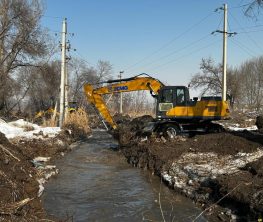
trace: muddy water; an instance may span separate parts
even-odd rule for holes
[[[106,132],[100,131],[95,131],[92,138],[86,142],[81,144],[63,159],[57,161],[57,166],[60,170],[60,174],[56,177],[51,179],[45,188],[43,199],[45,208],[49,214],[63,220],[67,218],[71,221],[106,221],[108,222],[119,221],[190,221],[201,212],[192,204],[190,200],[178,195],[173,191],[168,189],[165,185],[161,184],[159,178],[137,168],[131,167],[121,155],[112,148],[117,146],[116,142]],[[205,221],[202,217],[199,221]],[[159,195],[161,200],[159,205]]]

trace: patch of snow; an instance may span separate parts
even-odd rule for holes
[[[252,118],[245,120],[246,121],[250,122],[254,121],[254,119],[250,119]]]
[[[58,169],[55,169],[56,166],[53,166],[49,169],[53,169],[55,170],[48,172],[50,173],[45,173],[43,178],[41,178],[37,180],[39,184],[38,198],[39,197],[43,194],[44,189],[44,185],[51,176],[58,174]],[[45,168],[45,170],[48,170],[48,168]]]
[[[219,175],[225,174],[230,175],[237,172],[248,163],[255,161],[263,156],[263,149],[259,149],[252,153],[239,153],[235,155],[227,155],[223,156],[212,152],[204,153],[187,153],[182,155],[179,160],[175,161],[172,165],[168,171],[162,172],[162,178],[175,188],[182,190],[185,193],[189,195],[195,190],[194,186],[199,184],[209,179],[215,179]]]
[[[58,127],[41,127],[35,124],[30,123],[22,119],[8,123],[2,122],[0,122],[0,132],[2,132],[9,139],[17,137],[34,138],[53,137],[54,137],[62,130]],[[35,130],[27,131],[27,130],[31,128]]]
[[[15,137],[20,134],[23,133],[24,129],[12,126],[11,126],[7,123],[0,123],[0,132],[2,132],[7,138],[11,138]]]
[[[16,127],[23,128],[32,127],[34,129],[38,129],[41,127],[36,124],[31,123],[24,120],[25,119],[20,119],[16,121],[9,122],[8,125]]]
[[[172,177],[169,175],[168,174],[166,171],[164,173],[163,171],[162,178],[169,183],[170,186],[172,183],[171,184],[172,180],[171,181]]]
[[[64,146],[64,142],[62,140],[58,139],[56,142],[57,144],[62,146],[63,144]]]
[[[108,130],[100,128],[95,128],[97,129],[92,129],[92,131],[97,132],[106,132]]]
[[[0,118],[0,123],[6,123],[6,121]]]
[[[228,126],[227,128],[232,131],[241,131],[245,130],[250,131],[257,130],[258,129],[256,125],[254,125],[252,126],[243,128],[239,127]]]
[[[43,168],[47,170],[51,169],[55,169],[56,167],[56,165],[47,165]]]
[[[54,175],[58,174],[58,169],[55,170],[50,172],[51,173],[46,173],[45,176],[46,181],[47,180]],[[55,167],[56,167],[56,166],[55,165]]]
[[[62,130],[58,127],[42,127],[44,128],[40,128],[32,131],[24,132],[17,136],[20,137],[32,138],[47,137],[54,137]]]
[[[50,157],[44,157],[38,156],[40,157],[35,157],[33,160],[33,161],[38,162],[46,162],[50,160]]]
[[[46,181],[44,178],[40,178],[42,179],[37,180],[39,184],[38,198],[39,197],[42,195],[42,194],[44,190],[44,186],[43,186]]]

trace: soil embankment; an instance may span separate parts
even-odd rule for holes
[[[145,121],[145,117],[143,117],[121,125],[115,136],[119,139],[121,151],[130,163],[138,167],[147,169],[160,176],[171,187],[189,197],[202,206],[209,221],[227,221],[236,219],[245,221],[250,220],[257,220],[263,212],[263,135],[246,131],[238,132],[233,132],[227,131],[222,133],[214,134],[197,135],[192,137],[187,137],[179,136],[176,140],[168,141],[163,138],[158,138],[154,136],[146,138],[140,134],[141,123]]]
[[[53,159],[59,158],[71,149],[69,145],[74,142],[84,137],[84,133],[79,129],[71,125],[69,125],[55,137],[49,138],[40,133],[39,138],[28,139],[24,138],[15,138],[9,141],[4,134],[0,132],[0,192],[1,196],[0,201],[0,221],[38,221],[47,217],[43,208],[40,197],[44,189],[43,185],[49,177],[57,173],[56,167],[52,163]]]

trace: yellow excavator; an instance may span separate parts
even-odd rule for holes
[[[150,123],[144,128],[145,132],[160,132],[167,135],[172,138],[181,132],[202,131],[216,131],[220,129],[217,124],[214,124],[210,121],[224,119],[229,117],[229,107],[227,101],[222,101],[221,97],[215,97],[211,96],[207,97],[201,97],[200,101],[196,98],[190,99],[189,90],[186,86],[166,86],[160,81],[144,73],[130,78],[114,80],[111,80],[101,83],[106,85],[95,88],[93,84],[85,84],[84,89],[88,102],[94,106],[100,115],[113,129],[117,129],[117,124],[115,123],[103,98],[103,95],[115,93],[136,91],[141,90],[149,90],[152,96],[157,99],[156,116],[154,121]]]
[[[54,113],[55,111],[57,116],[58,114],[59,116],[59,112],[55,110],[57,109],[52,107],[55,107],[53,106],[50,107],[44,111],[40,111],[36,113],[34,118],[36,119],[46,117],[50,118],[48,117],[51,117]],[[70,113],[72,113],[78,110],[78,107],[77,102],[69,102],[69,104],[67,108],[67,111]]]

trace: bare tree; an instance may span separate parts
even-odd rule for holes
[[[98,81],[98,77],[95,69],[91,67],[88,67],[85,61],[80,60],[75,58],[74,58],[69,62],[68,66],[69,74],[70,82],[69,80],[70,90],[70,100],[77,102],[79,106],[81,106],[86,103],[85,100],[85,96],[83,92],[83,85],[86,83],[90,83],[94,84]]]
[[[239,70],[236,68],[228,68],[227,73],[227,88],[228,98],[230,101],[230,105],[233,109],[235,104],[236,107],[239,106],[241,101],[240,101],[242,97],[242,77],[240,74]]]
[[[97,65],[95,68],[87,65],[87,62],[79,59],[73,58],[69,63],[68,68],[69,66],[70,82],[70,90],[71,100],[78,103],[79,106],[83,106],[83,105],[87,104],[85,96],[83,92],[83,85],[86,83],[99,84],[99,82],[104,81],[105,81],[111,78],[112,66],[108,61],[103,61],[99,60]]]
[[[201,91],[201,95],[209,94],[210,95],[221,95],[222,89],[222,66],[221,64],[215,65],[213,60],[210,58],[206,59],[202,59],[200,66],[201,72],[202,73],[198,73],[193,76],[190,82],[191,87],[195,89],[200,89]],[[228,98],[230,99],[230,103],[232,107],[237,100],[238,102],[238,99],[240,91],[240,86],[241,82],[239,80],[239,75],[237,70],[232,68],[228,67],[227,74],[227,90]]]
[[[255,58],[247,61],[242,64],[239,69],[240,77],[241,80],[242,78],[241,92],[242,90],[242,103],[249,108],[259,110],[263,104],[263,57],[258,57],[260,58]]]
[[[105,61],[99,60],[97,64],[97,68],[96,70],[98,78],[98,81],[104,81],[109,79],[112,78],[112,66],[109,61]]]
[[[60,80],[60,61],[53,61],[49,63],[40,64],[36,67],[24,67],[20,72],[18,81],[23,85],[24,91],[27,90],[27,94],[24,102],[28,106],[24,108],[29,112],[34,113],[37,111],[44,110],[54,106],[57,100],[59,94]]]
[[[208,93],[209,94],[215,95],[220,94],[222,89],[221,85],[222,85],[221,81],[222,71],[222,66],[220,65],[215,65],[213,60],[210,58],[206,59],[202,59],[201,63],[200,64],[201,73],[198,73],[193,76],[190,82],[191,87],[197,89],[197,88],[201,89],[201,94],[203,95]]]
[[[253,0],[249,3],[244,5],[246,6],[244,6],[245,8],[245,15],[251,17],[256,17],[256,14],[258,14],[261,8],[262,10],[263,6],[263,0]],[[256,12],[258,13],[255,13]]]
[[[37,57],[45,54],[46,50],[45,35],[42,31],[40,25],[40,20],[42,13],[42,6],[40,0],[0,0],[0,75],[0,111],[8,108],[6,107],[9,94],[7,93],[10,86],[10,81],[14,81],[14,75],[18,67],[32,65]]]

